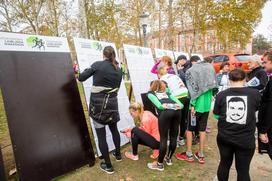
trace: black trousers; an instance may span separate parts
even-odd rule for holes
[[[184,98],[180,98],[179,100],[184,106],[183,110],[182,108],[181,111],[180,125],[179,128],[179,135],[180,137],[184,137],[185,135],[185,131],[186,133],[188,119],[189,113],[189,107],[190,99],[187,97],[182,97]]]
[[[177,140],[180,118],[180,110],[164,110],[159,113],[158,123],[159,123],[160,143],[160,145],[158,161],[159,163],[163,163],[163,160],[166,154],[167,148],[167,146],[168,134],[170,138],[170,143],[167,156],[168,156],[170,159],[175,151],[177,144]]]
[[[227,143],[217,138],[217,144],[219,149],[220,155],[220,163],[218,168],[217,175],[219,181],[228,181],[229,177],[229,171],[231,167],[233,161],[233,157],[235,154],[235,165],[237,172],[237,181],[250,181],[250,177],[249,173],[250,163],[254,154],[255,148],[245,149],[232,144]]]
[[[138,146],[139,144],[147,146],[151,148],[152,149],[159,149],[160,145],[160,142],[155,139],[154,137],[142,130],[137,127],[136,127],[132,129],[131,134],[131,139],[132,145],[133,155],[137,155],[138,153]]]
[[[97,128],[95,129],[97,134],[98,139],[98,143],[100,151],[104,160],[108,167],[112,167],[109,155],[108,146],[106,139],[106,127],[102,127],[104,128]],[[117,155],[120,155],[120,136],[119,132],[117,128],[117,123],[113,123],[108,125],[112,135],[113,140],[115,147],[115,151]]]

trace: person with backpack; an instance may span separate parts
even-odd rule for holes
[[[179,131],[178,144],[182,146],[183,145],[185,145],[185,138],[184,140],[185,135],[186,127],[188,119],[189,103],[190,102],[188,90],[185,86],[184,82],[181,80],[179,76],[167,73],[167,67],[165,66],[159,69],[158,73],[159,79],[165,82],[166,82],[167,86],[169,89],[172,95],[176,98],[184,105],[183,109],[181,109],[181,117],[179,127],[180,128]]]
[[[204,147],[206,132],[207,124],[211,107],[212,100],[213,94],[213,89],[217,87],[215,71],[213,67],[210,63],[210,59],[205,59],[204,61],[196,63],[186,72],[186,80],[191,99],[190,103],[191,109],[191,119],[188,123],[186,135],[187,147],[187,151],[182,153],[177,153],[176,158],[180,160],[184,160],[190,163],[194,162],[194,156],[200,164],[205,164]],[[192,132],[196,130],[196,128],[199,132],[199,138],[200,136],[199,145],[199,150],[194,154],[192,152]]]
[[[93,76],[93,84],[91,90],[89,109],[89,114],[92,119],[94,125],[98,140],[99,149],[105,162],[101,162],[100,167],[101,170],[109,174],[113,174],[114,170],[109,156],[108,145],[106,139],[106,126],[108,126],[111,132],[113,140],[115,147],[115,151],[113,154],[117,161],[121,161],[122,159],[120,149],[120,136],[119,132],[117,128],[117,123],[120,119],[118,108],[118,103],[117,96],[119,88],[121,84],[122,78],[122,72],[118,65],[118,63],[116,60],[116,55],[113,47],[109,46],[106,46],[103,51],[104,61],[97,61],[92,64],[90,68],[86,69],[79,75],[78,80],[82,82]]]
[[[176,150],[177,142],[178,131],[180,119],[180,111],[183,107],[183,104],[177,99],[167,90],[166,85],[163,81],[158,80],[154,80],[151,85],[150,90],[148,94],[148,98],[149,98],[156,108],[158,113],[158,122],[159,128],[160,138],[159,157],[157,162],[149,163],[147,165],[149,169],[163,171],[164,169],[163,161],[165,160],[167,165],[172,165],[172,156]],[[168,136],[169,134],[170,143],[168,147],[168,152],[166,155],[167,149],[167,144]]]

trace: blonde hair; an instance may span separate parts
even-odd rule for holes
[[[141,112],[144,111],[143,106],[142,104],[137,102],[134,102],[130,104],[129,109],[130,110]]]
[[[158,69],[158,74],[161,75],[161,76],[166,74],[167,72],[165,74],[164,70],[166,66],[164,65],[165,66],[160,66]]]

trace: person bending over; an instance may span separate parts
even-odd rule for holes
[[[158,162],[148,163],[148,168],[155,170],[163,171],[164,169],[163,160],[165,159],[167,165],[172,165],[172,161],[171,158],[175,151],[177,144],[178,128],[180,120],[180,111],[183,107],[183,104],[171,94],[169,92],[166,88],[165,82],[158,80],[152,82],[148,96],[148,97],[155,106],[157,110],[158,114],[158,121],[160,137],[160,144]],[[167,150],[167,146],[168,134],[170,138],[170,142],[167,155],[166,154]]]
[[[129,111],[134,120],[138,120],[140,121],[140,125],[139,127],[129,128],[121,131],[129,138],[131,138],[132,150],[132,152],[125,152],[125,156],[130,159],[134,160],[138,160],[139,159],[138,152],[138,144],[143,145],[149,147],[153,149],[153,153],[150,157],[154,159],[158,158],[160,142],[160,138],[158,126],[158,118],[149,111],[144,111],[143,106],[142,104],[138,103],[132,103],[129,108]]]

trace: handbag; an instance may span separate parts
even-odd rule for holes
[[[119,113],[118,110],[117,97],[111,97],[112,94],[117,92],[118,90],[118,88],[117,88],[103,94],[102,93],[103,97],[101,102],[101,98],[97,97],[92,101],[92,99],[91,98],[90,105],[90,117],[96,121],[97,122],[104,125],[112,124],[119,121],[120,119]],[[116,103],[117,105],[117,106],[115,105]]]

